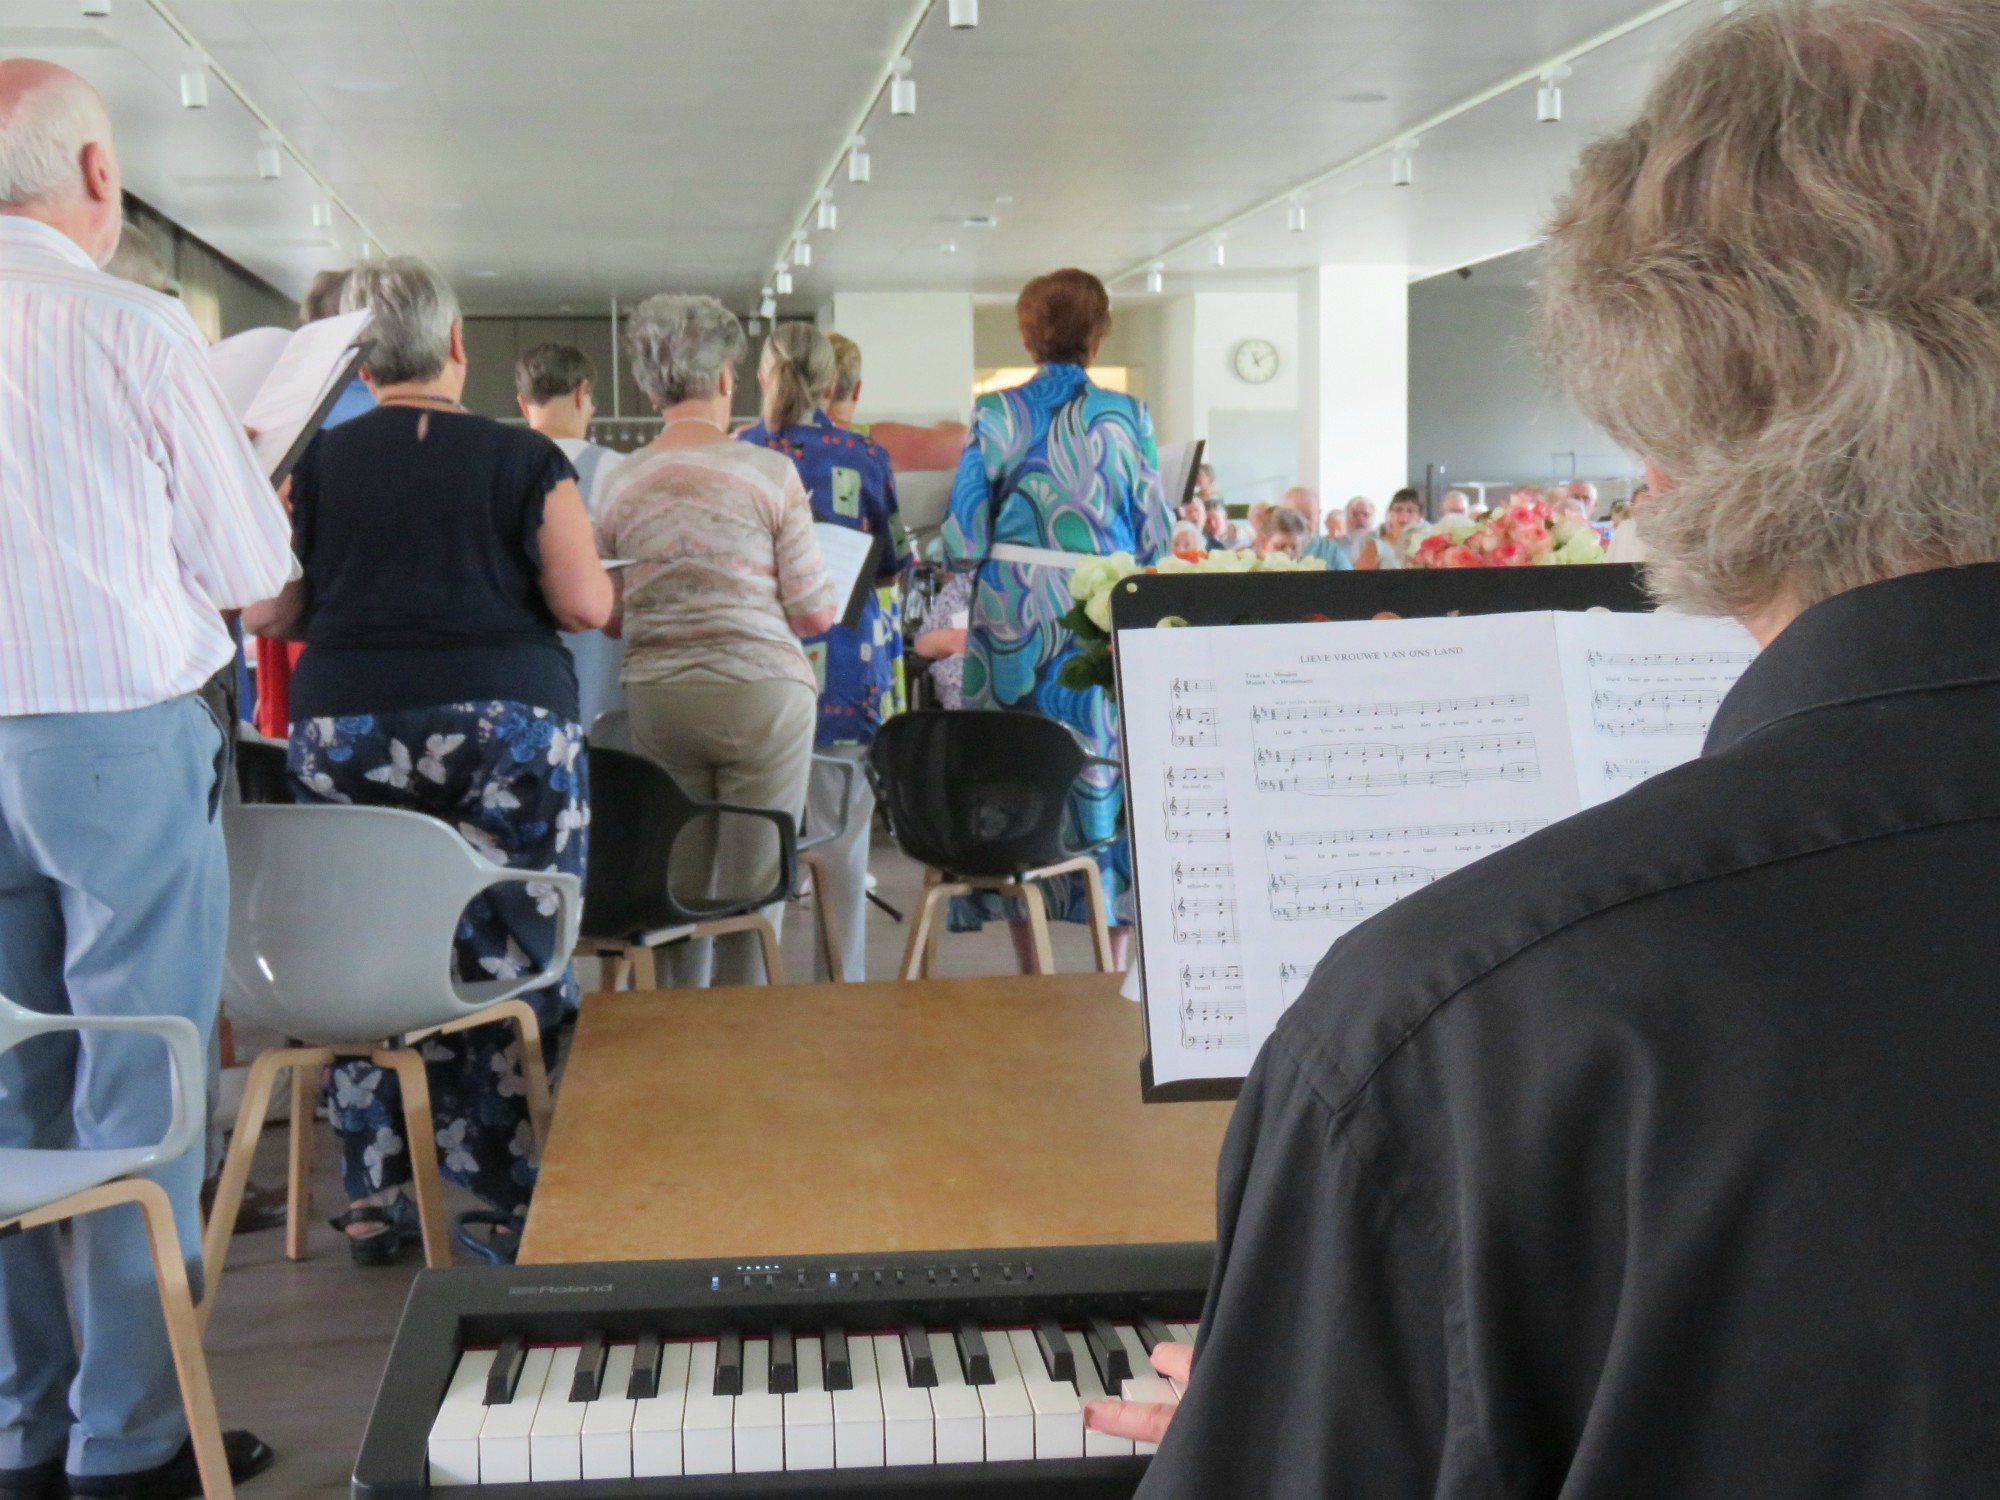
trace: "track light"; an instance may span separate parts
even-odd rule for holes
[[[1543,74],[1541,85],[1537,94],[1537,123],[1560,123],[1563,116],[1563,99],[1560,84],[1570,76],[1570,67],[1559,66]]]
[[[111,14],[111,0],[81,0],[81,14],[86,18],[108,18]]]
[[[1164,266],[1156,262],[1148,270],[1146,274],[1146,289],[1149,294],[1159,294],[1163,292],[1164,286]]]
[[[1294,199],[1286,208],[1286,225],[1289,232],[1297,234],[1305,233],[1307,226],[1307,213],[1303,202]]]
[[[1412,185],[1414,180],[1414,157],[1418,144],[1414,139],[1397,145],[1391,156],[1391,184],[1395,187],[1407,187]]]
[[[773,285],[777,293],[781,295],[791,295],[794,288],[793,278],[790,269],[780,268],[774,274]]]
[[[912,64],[907,55],[896,59],[894,66],[895,75],[890,84],[890,103],[892,116],[914,116],[917,111],[917,96],[916,83],[911,76]]]
[[[311,226],[316,229],[330,229],[333,224],[333,207],[329,199],[319,198],[314,201],[311,210]]]
[[[377,248],[372,239],[364,238],[359,245],[358,259],[362,261],[372,261],[376,256]]]
[[[952,29],[973,29],[979,25],[979,7],[978,0],[949,0],[948,13],[949,24]]]
[[[206,109],[209,103],[208,80],[205,68],[197,67],[184,70],[180,75],[180,90],[182,106],[187,109]]]
[[[830,192],[823,192],[818,202],[817,221],[819,229],[828,232],[836,232],[838,225],[838,209],[833,200]]]
[[[1211,265],[1218,269],[1226,267],[1227,262],[1226,240],[1224,235],[1216,235],[1212,241],[1211,250]]]
[[[283,169],[283,152],[274,134],[267,131],[262,133],[257,154],[257,168],[260,179],[275,180],[281,177]]]
[[[848,156],[848,176],[850,183],[865,184],[871,180],[871,160],[866,148],[866,142],[864,137],[857,135],[852,142]]]
[[[752,317],[747,320],[746,331],[748,336],[754,338],[760,336],[763,331],[763,325],[761,319],[757,317]]]
[[[775,297],[770,289],[766,288],[760,305],[759,312],[760,317],[768,319],[775,319],[778,309]]]
[[[804,232],[800,231],[795,236],[791,256],[794,265],[800,268],[809,268],[812,261],[812,252],[810,243]]]

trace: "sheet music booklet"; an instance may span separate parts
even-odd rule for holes
[[[1265,1038],[1336,938],[1398,899],[1501,847],[1697,756],[1720,700],[1756,654],[1755,642],[1734,622],[1678,615],[1588,612],[1122,631],[1118,639],[1121,704],[1153,1098],[1215,1097],[1209,1084],[1243,1077]]]
[[[235,415],[257,434],[252,444],[265,471],[275,484],[287,477],[355,374],[367,350],[359,340],[371,316],[365,310],[321,320],[295,330],[256,328],[222,341],[209,349],[209,362]]]
[[[827,573],[840,606],[840,622],[851,629],[857,627],[867,598],[876,588],[887,534],[866,532],[834,523],[821,521],[813,523]]]

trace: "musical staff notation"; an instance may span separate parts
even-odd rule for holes
[[[1592,650],[1585,653],[1587,665],[1593,667],[1660,669],[1673,668],[1744,667],[1754,661],[1754,652],[1633,653],[1608,652]]]
[[[1445,872],[1414,866],[1397,866],[1318,875],[1274,876],[1271,881],[1271,912],[1278,921],[1297,921],[1324,918],[1356,920],[1387,908],[1403,897],[1439,879]]]
[[[1603,774],[1606,784],[1616,786],[1628,786],[1635,785],[1659,773],[1667,767],[1658,764],[1647,762],[1606,761],[1603,765]]]
[[[1224,772],[1218,768],[1186,767],[1167,767],[1162,777],[1166,794],[1161,805],[1165,815],[1164,836],[1168,842],[1176,844],[1228,843],[1231,836],[1228,820],[1228,802],[1222,791],[1225,784]]]
[[[1547,820],[1515,820],[1509,821],[1422,825],[1395,828],[1284,832],[1273,830],[1266,833],[1266,848],[1304,848],[1389,843],[1479,840],[1511,841],[1544,828]]]
[[[1704,735],[1724,696],[1719,690],[1681,689],[1628,694],[1600,690],[1592,694],[1593,723],[1600,732],[1610,735]]]
[[[1177,860],[1173,866],[1173,879],[1177,889],[1189,885],[1229,882],[1234,880],[1234,866],[1227,863],[1185,864]]]
[[[1181,1047],[1192,1052],[1248,1047],[1247,1007],[1243,994],[1243,978],[1240,964],[1222,965],[1183,965],[1180,970],[1179,1037]]]
[[[1499,709],[1526,709],[1531,701],[1526,694],[1502,694],[1464,698],[1443,698],[1379,704],[1343,704],[1253,705],[1251,712],[1252,723],[1319,721],[1355,719],[1393,719],[1405,716],[1432,716],[1448,713],[1484,712]]]
[[[1541,778],[1540,760],[1533,734],[1448,737],[1411,745],[1381,742],[1256,751],[1258,785],[1261,790],[1340,795],[1366,794],[1414,786],[1455,787],[1481,781],[1535,782]]]
[[[1287,961],[1279,964],[1277,968],[1277,980],[1279,993],[1284,1006],[1288,1008],[1302,993],[1305,983],[1310,977],[1312,970],[1307,966]]]
[[[1233,896],[1227,897],[1193,898],[1177,895],[1171,906],[1176,941],[1193,945],[1231,943],[1238,940],[1237,903]]]

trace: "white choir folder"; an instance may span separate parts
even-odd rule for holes
[[[209,364],[238,420],[257,434],[252,443],[269,478],[277,485],[289,475],[360,367],[370,346],[360,338],[372,315],[361,311],[324,319],[293,330],[270,327],[252,329],[219,342],[209,350]]]
[[[1133,578],[1114,594],[1114,631],[1146,1045],[1141,1082],[1147,1101],[1233,1098],[1264,1040],[1337,938],[1399,899],[1515,841],[1698,755],[1716,709],[1758,648],[1735,622],[1649,611],[1637,568],[1601,564],[1574,568]]]

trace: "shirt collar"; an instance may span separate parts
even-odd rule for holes
[[[64,233],[37,220],[20,215],[0,215],[0,253],[10,252],[49,256],[67,261],[78,267],[95,271],[99,269],[86,252]]]
[[[2000,562],[1919,572],[1839,593],[1805,611],[1776,637],[1738,681],[1718,711],[1706,741],[1704,754],[1724,752],[1775,723],[1810,711],[1911,692],[2000,681]]]

